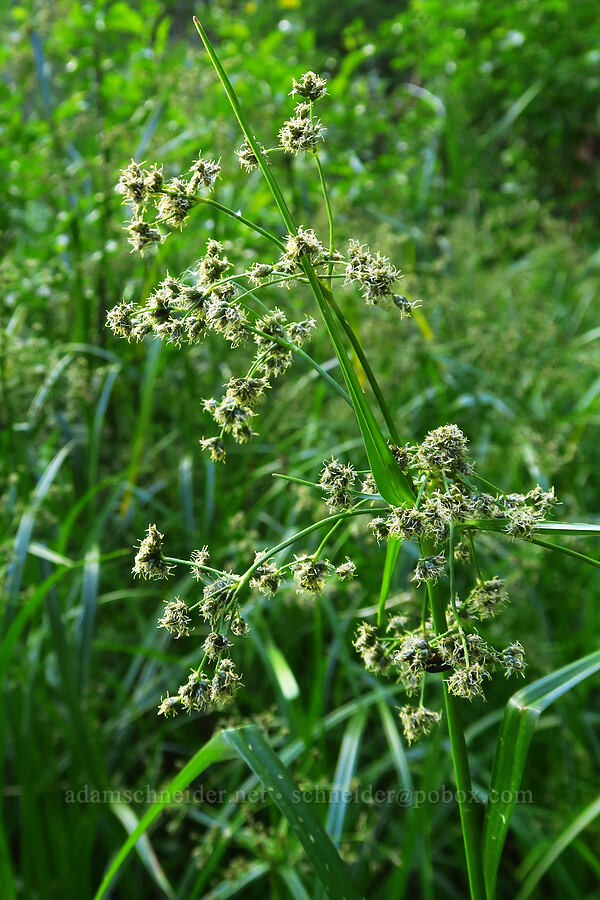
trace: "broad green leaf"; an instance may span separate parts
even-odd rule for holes
[[[553,702],[583,680],[600,670],[600,650],[550,674],[519,691],[508,702],[500,729],[494,760],[489,791],[483,839],[483,860],[487,899],[494,900],[497,876],[502,851],[516,802],[516,797],[524,769],[530,744],[539,716]]]
[[[575,818],[554,840],[526,878],[521,889],[515,900],[527,900],[545,873],[550,868],[560,855],[594,819],[600,815],[600,795],[582,811]]]

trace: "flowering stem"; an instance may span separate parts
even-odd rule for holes
[[[316,162],[320,180],[321,187],[326,208],[329,226],[329,248],[330,256],[333,257],[334,249],[334,231],[333,216],[327,187],[321,162],[317,150],[313,151]],[[331,282],[333,267],[333,258],[330,258],[328,265],[328,277]]]
[[[457,790],[457,794],[470,889],[471,900],[485,900],[485,894],[480,847],[482,826],[478,806],[472,795],[472,786],[468,755],[459,703],[456,697],[450,694],[444,677],[443,685],[444,697],[449,737]],[[445,601],[443,589],[440,585],[427,581],[427,588],[436,635],[442,636],[448,629],[445,610]]]
[[[285,244],[277,237],[257,224],[247,219],[240,214],[210,198],[198,198],[198,203],[202,203],[213,207],[235,219],[246,226],[267,239],[283,250],[285,250]]]
[[[266,333],[248,324],[244,324],[244,328],[252,333],[273,341],[296,353],[306,360],[336,391],[352,408],[352,403],[350,397],[340,384],[334,379],[308,354],[295,344],[284,339]]]

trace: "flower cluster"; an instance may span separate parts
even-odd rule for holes
[[[166,562],[162,550],[164,535],[158,531],[156,525],[150,523],[144,538],[140,543],[136,554],[132,571],[135,576],[155,580],[168,578],[174,567]]]
[[[195,203],[199,189],[213,189],[221,170],[219,162],[199,156],[189,169],[189,178],[175,177],[168,182],[164,181],[162,167],[154,165],[144,168],[133,160],[122,172],[115,190],[123,196],[123,202],[132,206],[134,214],[126,229],[133,249],[143,253],[147,248],[162,243],[166,236],[156,226],[163,222],[174,228],[182,227]],[[156,211],[156,220],[153,224],[144,220],[144,213],[150,199],[154,200]]]
[[[333,457],[325,463],[320,478],[319,484],[324,488],[328,505],[330,510],[347,509],[351,503],[351,490],[356,478],[356,472],[352,464],[343,464]]]

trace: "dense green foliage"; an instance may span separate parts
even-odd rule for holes
[[[161,789],[223,724],[255,723],[306,790],[339,785],[366,792],[361,801],[313,806],[365,897],[465,897],[461,839],[454,803],[394,804],[369,801],[368,792],[452,788],[451,760],[442,733],[406,750],[395,714],[403,696],[391,682],[387,696],[361,665],[351,645],[358,618],[377,608],[385,551],[369,540],[360,543],[357,581],[331,591],[316,606],[299,606],[292,586],[271,600],[253,595],[245,610],[253,631],[238,659],[246,687],[223,715],[156,719],[157,700],[197,658],[197,640],[173,642],[155,626],[166,596],[162,584],[131,581],[132,546],[155,520],[175,557],[208,543],[220,567],[236,569],[261,545],[273,544],[323,513],[324,505],[309,492],[272,478],[275,471],[315,478],[325,457],[361,446],[352,412],[301,362],[275,387],[251,447],[230,447],[226,468],[207,461],[197,442],[208,427],[201,403],[236,367],[225,344],[212,338],[195,349],[117,342],[105,328],[106,311],[121,298],[144,298],[167,270],[177,274],[198,257],[209,235],[224,242],[229,257],[244,266],[258,258],[260,238],[240,239],[232,219],[196,209],[191,226],[151,256],[132,255],[122,230],[125,214],[113,186],[130,158],[159,160],[175,175],[202,149],[223,160],[219,200],[277,229],[261,178],[240,172],[233,153],[241,138],[183,3],[58,2],[14,4],[2,12],[0,135],[2,276],[0,350],[3,701],[0,720],[5,767],[0,857],[2,897],[91,898],[113,856],[153,800],[144,791]],[[311,67],[329,77],[324,152],[340,240],[356,234],[391,257],[405,275],[406,293],[424,301],[419,315],[405,328],[346,289],[344,308],[378,372],[402,434],[419,440],[429,428],[453,421],[468,435],[482,475],[510,490],[555,485],[562,520],[598,521],[600,390],[597,253],[600,55],[594,3],[412,0],[397,11],[384,3],[269,2],[197,4],[260,138],[273,141],[284,115],[291,77]],[[317,883],[296,834],[278,808],[261,795],[254,803],[180,803],[164,813],[122,872],[114,897],[318,896]],[[499,876],[499,897],[512,897],[561,832],[598,799],[599,711],[593,677],[562,698],[541,719],[523,782],[533,801],[517,805]],[[513,600],[497,627],[526,645],[529,683],[598,649],[597,569],[505,539],[484,546],[486,567],[505,577]],[[590,815],[587,830],[577,830],[531,896],[592,898],[598,878],[598,822]],[[465,709],[476,789],[488,785],[498,724],[514,686],[500,682]],[[276,165],[301,220],[326,234],[314,173],[303,159]],[[208,769],[195,786],[233,794],[249,775],[238,757]],[[86,789],[143,790],[129,805],[65,800]],[[401,606],[414,558],[402,551],[389,602]],[[335,375],[331,345],[317,332],[310,353]],[[198,585],[185,577],[167,592],[193,598]],[[285,300],[301,314],[315,313],[301,291]],[[577,538],[576,548],[598,558],[593,539]]]

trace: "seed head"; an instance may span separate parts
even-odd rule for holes
[[[209,453],[212,461],[224,461],[226,457],[226,452],[223,440],[219,437],[211,437],[209,438],[203,438],[199,441],[201,448]]]
[[[258,160],[254,152],[247,139],[244,139],[243,143],[236,152],[240,166],[244,170],[249,173],[258,167]],[[267,152],[260,142],[257,141],[260,153],[266,163],[268,159]]]
[[[182,636],[188,636],[191,619],[188,606],[178,596],[166,603],[162,618],[158,619],[158,626],[164,628],[177,639]]]
[[[180,686],[178,692],[182,708],[189,713],[206,709],[210,702],[210,684],[206,677],[194,670],[192,670],[185,685]]]
[[[189,196],[187,190],[188,186],[181,178],[173,178],[166,186],[167,193],[161,194],[157,206],[158,218],[166,222],[173,227],[177,227],[182,228],[189,215],[189,211],[195,204],[194,199]]]
[[[143,255],[144,251],[150,247],[160,244],[165,240],[165,236],[156,228],[153,227],[142,219],[133,218],[126,227],[128,234],[128,241],[132,246],[134,251],[138,251]]]
[[[324,586],[327,577],[333,568],[331,564],[326,560],[316,560],[308,556],[296,557],[296,561],[291,566],[298,592],[317,594],[321,592]]]
[[[228,636],[215,632],[211,632],[206,638],[203,645],[203,649],[206,654],[208,659],[212,660],[216,658],[225,650],[231,647],[233,643],[226,637]]]
[[[190,559],[191,565],[190,571],[194,578],[199,582],[202,578],[203,568],[209,560],[210,556],[208,546],[205,545],[201,550],[194,550],[191,555]]]
[[[445,557],[443,553],[438,555],[422,558],[418,560],[414,573],[411,580],[420,585],[429,581],[433,583],[437,582],[444,573],[445,569]]]
[[[294,155],[302,152],[314,150],[318,142],[324,139],[322,124],[319,119],[312,117],[309,103],[300,103],[295,108],[293,116],[285,122],[279,133],[280,142],[285,152]]]
[[[346,561],[336,568],[335,573],[340,581],[347,581],[353,579],[356,575],[356,566],[354,562],[347,557],[346,556]]]
[[[123,196],[123,203],[130,203],[138,209],[144,205],[147,197],[147,189],[143,170],[133,159],[130,164],[121,173],[120,178],[115,190]]]
[[[383,256],[378,252],[373,255],[368,248],[352,239],[349,244],[349,262],[346,268],[346,283],[357,282],[361,285],[365,302],[369,305],[380,305],[389,306],[393,301],[392,287],[400,276],[399,270],[390,264],[388,258]]]
[[[191,176],[187,188],[189,193],[196,193],[200,187],[209,189],[213,189],[215,183],[221,172],[221,166],[219,162],[209,159],[204,159],[200,155],[190,168]]]
[[[465,699],[471,700],[477,697],[481,697],[485,699],[483,687],[484,679],[491,679],[489,673],[480,662],[476,662],[466,668],[462,668],[458,669],[447,679],[446,683],[449,693]]]
[[[231,659],[226,658],[219,661],[211,684],[211,701],[214,703],[225,703],[232,699],[236,691],[241,685],[241,676],[237,672],[234,664]]]
[[[456,425],[450,424],[438,428],[429,432],[423,442],[418,448],[416,454],[416,463],[422,471],[435,475],[443,473],[450,475],[457,473],[468,474],[473,469],[466,456],[467,439]]]
[[[405,706],[399,709],[399,713],[405,737],[409,745],[410,745],[424,736],[429,735],[433,728],[441,719],[441,714],[437,712],[430,710],[422,706],[418,707]]]
[[[161,698],[161,702],[158,708],[157,715],[164,715],[166,719],[169,715],[175,717],[178,713],[178,705],[180,704],[181,698],[179,695],[171,697],[167,693],[165,697]]]
[[[292,79],[292,89],[290,92],[291,97],[297,94],[310,101],[314,102],[322,97],[326,94],[326,80],[320,76],[309,70],[301,76],[300,80]]]
[[[523,646],[518,642],[514,642],[507,647],[502,652],[500,662],[504,669],[505,676],[509,677],[513,674],[519,674],[524,677],[525,671],[527,664],[525,658]]]
[[[269,595],[275,595],[280,585],[280,578],[277,567],[271,560],[264,560],[255,570],[249,583],[251,587],[255,588],[261,593]],[[263,558],[265,552],[256,552],[255,562]]]
[[[485,619],[494,616],[501,606],[505,605],[508,601],[508,595],[505,588],[503,580],[497,576],[494,577],[476,586],[470,593],[466,602],[466,609],[469,615],[474,616],[480,619]]]
[[[132,571],[134,575],[146,579],[161,579],[168,578],[173,567],[167,564],[162,553],[162,547],[164,535],[160,533],[154,524],[148,526],[145,538],[140,542],[138,551],[135,557],[134,564]]]
[[[106,323],[116,336],[125,337],[129,342],[134,334],[135,322],[135,315],[137,308],[135,304],[124,300],[107,312],[107,318]]]

